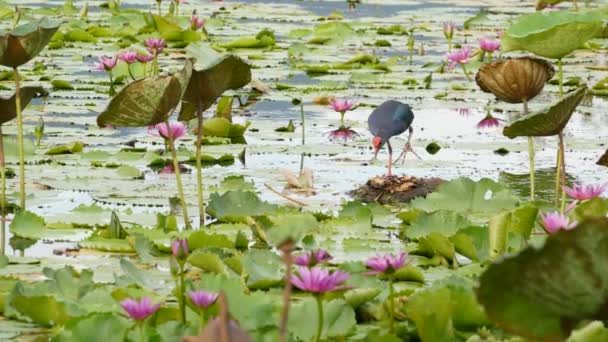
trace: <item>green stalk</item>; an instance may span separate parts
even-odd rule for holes
[[[493,54],[492,52],[488,52],[488,61],[490,64],[493,60]]]
[[[341,111],[340,113],[341,117],[341,128],[344,127],[345,127],[344,122],[345,111]]]
[[[182,185],[181,174],[178,161],[177,156],[174,139],[170,132],[168,139],[167,138],[171,152],[173,161],[173,166],[181,204],[182,208],[182,212],[184,217],[185,226],[185,230],[190,230],[191,228],[190,222],[187,209],[187,206]],[[168,119],[165,124],[166,124],[169,131],[170,125]]]
[[[560,213],[564,213],[566,205],[566,194],[563,189],[566,185],[566,170],[565,155],[564,136],[563,131],[559,133],[559,146],[561,165],[560,163],[561,175],[561,188],[560,186],[561,194],[561,200]]]
[[[460,64],[462,68],[463,72],[469,82],[470,81],[472,80],[467,69],[465,64]]]
[[[205,318],[205,310],[202,308],[200,308],[199,313],[199,334],[202,335],[203,329],[204,331],[206,321]]]
[[[532,137],[528,137],[528,147],[529,161],[530,183],[530,200],[533,201],[535,200],[535,160],[534,141]],[[523,116],[527,115],[529,112],[528,104],[527,100],[523,100]]]
[[[563,168],[565,171],[565,167],[562,167],[564,163],[563,158],[565,153],[562,151],[563,145],[563,131],[558,134],[559,141],[556,167],[555,192],[556,195],[555,204],[558,207],[560,199],[560,194],[563,190],[560,187],[560,180],[562,177],[561,173]],[[563,89],[563,64],[562,59],[558,59],[558,72],[559,94],[560,98],[562,98],[564,94]],[[563,175],[563,176],[565,180],[565,175]]]
[[[389,276],[389,298],[388,296],[389,304],[389,331],[394,334],[394,314],[395,310],[394,305],[394,278],[391,274],[391,276]]]
[[[17,119],[17,140],[18,144],[19,164],[19,173],[20,181],[19,185],[20,199],[20,207],[23,211],[26,207],[25,175],[25,155],[24,148],[23,125],[23,119],[21,110],[20,87],[19,73],[17,67],[13,67],[15,82],[16,89],[15,94],[15,104]]]
[[[6,223],[6,211],[5,213],[6,205],[6,178],[5,161],[3,139],[2,127],[0,124],[0,172],[1,194],[0,201],[1,221],[0,226],[0,253],[3,257],[5,255]]]
[[[452,48],[452,40],[450,37],[448,40],[448,52],[451,52]]]
[[[179,277],[179,285],[178,292],[179,298],[178,300],[180,308],[180,315],[182,324],[186,325],[186,318],[185,295],[184,274],[184,267],[182,262],[179,262],[180,266],[179,271],[180,272]]]
[[[132,73],[131,68],[131,64],[128,64],[128,73],[133,80],[135,81],[136,79]]]
[[[141,321],[139,322],[138,323],[139,332],[140,338],[140,342],[145,342],[145,328],[144,323],[145,322]]]
[[[563,91],[563,66],[562,59],[558,59],[558,78],[559,90],[559,94],[560,98],[563,97],[564,92]]]
[[[199,216],[199,228],[203,228],[205,225],[205,212],[203,191],[202,166],[202,138],[203,116],[200,105],[199,106],[197,116],[197,133],[196,152],[195,156],[196,160],[197,176],[197,190],[198,194]]]
[[[322,300],[322,296],[320,295],[316,295],[315,298],[317,303],[318,319],[317,331],[316,333],[315,342],[319,342],[321,339],[322,332],[324,323],[323,305]]]
[[[302,127],[302,144],[304,147],[305,143],[305,117],[303,103],[301,98],[300,101],[300,107]],[[302,172],[304,164],[304,152],[302,152],[301,156],[300,169],[300,173]]]

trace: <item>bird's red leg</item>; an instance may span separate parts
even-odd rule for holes
[[[392,146],[390,145],[390,141],[387,141],[388,155],[389,153],[388,160],[388,170],[387,177],[392,177]]]
[[[416,152],[412,149],[411,145],[411,141],[413,134],[413,127],[409,126],[409,133],[407,143],[406,143],[402,152],[399,156],[395,161],[396,164],[402,157],[402,166],[405,162],[407,152],[411,152],[419,159],[421,159]]]

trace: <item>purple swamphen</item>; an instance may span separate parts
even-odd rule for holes
[[[390,138],[401,134],[407,130],[409,130],[408,140],[404,148],[402,154],[394,161],[396,162],[403,157],[403,163],[405,160],[406,153],[410,151],[415,154],[412,149],[410,143],[412,137],[413,129],[411,125],[414,119],[414,115],[409,105],[393,100],[388,100],[383,103],[372,112],[368,119],[368,123],[369,129],[373,136],[372,143],[375,151],[374,158],[376,158],[381,147],[386,143],[389,155],[388,162],[388,170],[387,177],[392,177],[392,147],[390,143]]]

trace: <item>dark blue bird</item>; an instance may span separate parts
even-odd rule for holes
[[[374,158],[375,159],[381,147],[386,144],[388,148],[389,157],[388,162],[388,177],[392,177],[392,147],[390,143],[390,138],[401,134],[407,130],[409,130],[408,140],[401,155],[397,158],[396,162],[402,157],[405,162],[405,152],[412,151],[410,143],[412,137],[413,129],[411,125],[414,119],[414,115],[409,105],[394,100],[390,100],[383,103],[372,112],[368,119],[368,123],[369,129],[373,136],[372,143],[375,151]]]

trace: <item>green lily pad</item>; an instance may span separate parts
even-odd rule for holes
[[[196,117],[195,111],[198,109],[201,113],[209,108],[225,91],[230,89],[235,90],[247,85],[251,80],[251,67],[237,56],[228,54],[222,55],[205,45],[199,44],[190,44],[186,49],[187,54],[195,58],[197,63],[194,66],[190,80],[184,94],[182,107],[179,116],[179,120],[184,121],[188,121]]]
[[[345,337],[355,329],[356,322],[354,309],[342,299],[335,299],[333,300],[324,302],[323,307],[324,318],[322,330],[322,340],[347,340]],[[293,304],[290,313],[288,326],[290,332],[303,341],[313,341],[316,333],[318,319],[317,308],[315,299],[309,297],[297,303]]]
[[[97,118],[97,122],[100,127],[104,127],[110,125],[117,127],[142,127],[156,124],[164,122],[168,119],[172,112],[179,104],[192,71],[192,64],[188,60],[181,72],[170,76],[157,76],[141,79],[134,81],[122,89],[111,101],[107,107]]]
[[[264,29],[255,36],[249,36],[237,38],[227,43],[221,45],[221,47],[228,49],[249,48],[265,48],[274,46],[276,42],[274,32],[268,29]]]
[[[581,222],[576,229],[568,231],[563,230],[548,237],[544,246],[540,248],[528,247],[517,255],[500,261],[492,265],[482,274],[477,292],[478,299],[493,322],[505,330],[534,340],[555,341],[565,340],[581,320],[591,319],[606,320],[608,316],[605,306],[608,301],[608,274],[605,270],[608,257],[608,219],[603,218]]]
[[[266,289],[272,287],[278,286],[283,282],[284,274],[284,264],[279,256],[269,250],[252,250],[241,258],[243,269],[247,275],[247,286],[251,289]]]
[[[255,193],[247,191],[229,191],[221,195],[214,193],[210,195],[209,204],[206,209],[209,214],[215,217],[222,222],[245,222],[247,217],[252,216],[259,216],[272,214],[279,210],[277,206],[260,200]]]
[[[19,67],[38,55],[42,51],[59,28],[61,23],[45,17],[37,21],[33,21],[19,26],[8,32],[4,32],[0,37],[0,65],[13,68]]]
[[[503,134],[510,138],[525,136],[551,136],[559,134],[567,124],[579,103],[582,101],[587,91],[587,87],[582,87],[577,90],[568,94],[559,101],[546,109],[522,117],[503,129]]]
[[[84,148],[84,144],[81,142],[77,141],[75,142],[70,143],[63,145],[57,146],[50,149],[44,154],[48,155],[52,155],[73,154],[82,152]]]
[[[417,217],[407,229],[406,234],[408,238],[417,239],[433,233],[439,233],[447,237],[451,236],[458,232],[459,230],[473,225],[466,217],[454,211],[442,210],[441,210],[430,213],[422,212]]]
[[[74,88],[68,81],[64,80],[54,80],[51,83],[54,91],[55,90],[74,90]]]
[[[566,11],[552,11],[547,13],[539,12],[522,16],[511,26],[504,33],[501,46],[503,51],[524,50],[546,58],[560,59],[581,47],[584,43],[600,34],[603,28],[603,16],[598,12],[574,13]]]
[[[121,341],[125,339],[125,335],[132,324],[124,317],[110,313],[94,313],[89,315],[68,320],[62,332],[53,340],[58,342],[77,341],[105,342],[110,340],[115,341]]]
[[[497,257],[506,252],[509,245],[509,234],[517,234],[525,239],[529,238],[535,224],[538,212],[538,209],[534,207],[522,207],[498,214],[490,220],[488,229],[489,233],[490,249],[490,257]]]
[[[485,178],[477,182],[466,178],[460,178],[443,184],[435,191],[425,198],[417,199],[411,202],[412,208],[418,208],[426,211],[447,210],[451,210],[466,214],[470,214],[485,215],[500,212],[501,210],[513,208],[518,203],[518,198],[511,193],[508,189],[492,180]]]
[[[15,93],[11,97],[7,98],[0,97],[0,125],[1,125],[16,118],[15,102],[16,98]],[[42,95],[46,95],[48,94],[44,88],[37,86],[28,86],[20,89],[21,108],[23,109],[26,108],[33,98]]]

